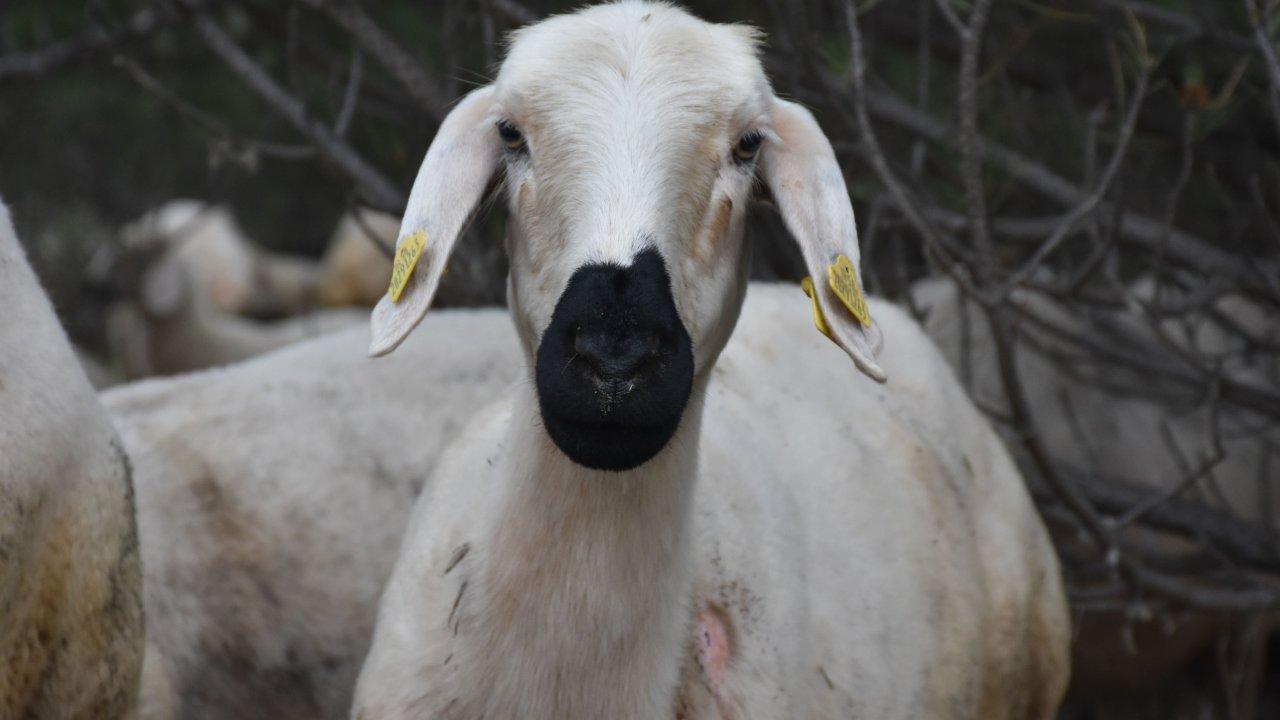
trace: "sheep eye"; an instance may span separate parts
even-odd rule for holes
[[[525,140],[523,134],[510,121],[502,120],[497,123],[498,132],[501,138],[508,149],[512,151],[519,151],[525,148]]]
[[[758,131],[753,131],[743,135],[734,146],[733,153],[735,160],[741,163],[746,163],[754,160],[761,146],[763,139],[763,134]]]

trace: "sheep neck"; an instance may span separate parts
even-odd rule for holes
[[[513,418],[511,464],[504,471],[506,486],[491,523],[483,561],[480,615],[486,628],[478,634],[477,659],[491,664],[486,717],[655,717],[671,706],[687,633],[690,574],[687,547],[693,492],[696,482],[703,393],[694,392],[677,435],[660,454],[633,472],[611,473],[586,470],[567,459],[542,432],[528,432],[536,405],[530,396]]]

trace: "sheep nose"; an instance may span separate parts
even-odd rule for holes
[[[634,379],[650,361],[657,357],[660,349],[660,342],[656,333],[643,331],[616,332],[599,330],[579,329],[575,336],[573,346],[575,353],[586,362],[597,381],[606,384],[628,382]]]

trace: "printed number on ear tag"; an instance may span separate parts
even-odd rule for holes
[[[828,276],[830,287],[848,310],[864,327],[869,327],[871,323],[869,311],[860,287],[856,270],[848,257],[842,254],[837,257],[836,262],[828,266]]]
[[[836,342],[833,334],[827,324],[818,303],[814,286],[811,277],[805,277],[801,283],[801,287],[804,292],[811,300],[813,322],[819,331],[834,343]]]
[[[398,245],[393,262],[393,268],[388,293],[392,302],[398,302],[416,265],[421,257],[426,243],[426,235],[424,231],[417,231],[403,239]]]

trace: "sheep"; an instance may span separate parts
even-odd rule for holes
[[[394,248],[400,223],[400,217],[365,209],[353,211],[343,216],[338,225],[322,260],[324,272],[321,282],[321,297],[326,307],[354,306],[372,308],[386,292],[386,280],[392,269],[390,251]],[[448,276],[436,293],[435,302],[440,307],[475,307],[503,304],[502,294],[495,295],[490,282],[506,270],[498,243],[487,243],[454,256]]]
[[[0,381],[0,717],[121,718],[133,710],[142,658],[141,572],[132,505],[131,466],[19,244],[7,208],[0,202]]]
[[[387,279],[392,271],[389,250],[395,244],[401,219],[390,214],[369,210],[345,213],[331,237],[322,260],[323,273],[320,283],[320,294],[323,305],[331,307],[354,306],[373,307],[385,292]]]
[[[309,259],[267,252],[246,237],[227,208],[187,198],[169,201],[123,227],[120,233],[121,246],[127,254],[142,255],[172,251],[172,262],[183,266],[191,276],[195,294],[210,299],[212,307],[226,313],[264,318],[296,315],[315,308],[324,270],[319,264]]]
[[[494,175],[504,174],[508,200],[509,308],[522,352],[524,377],[505,398],[478,413],[442,456],[418,499],[387,589],[351,712],[356,719],[497,717],[548,718],[1052,718],[1067,682],[1068,620],[1056,556],[1010,457],[919,327],[900,309],[861,297],[855,224],[845,184],[828,140],[806,109],[775,97],[757,59],[755,33],[738,26],[708,24],[670,5],[634,1],[601,5],[518,30],[494,84],[473,91],[448,115],[422,163],[403,222],[391,290],[373,311],[371,355],[392,352],[424,317],[452,244]],[[814,279],[812,308],[796,288],[748,287],[742,222],[757,174],[795,237]],[[866,376],[892,382],[885,388],[858,380],[807,324],[810,317]],[[384,426],[404,417],[388,409]]]
[[[487,404],[515,379],[519,358],[506,312],[489,310],[439,312],[426,322],[433,336],[453,338],[445,347],[426,340],[409,344],[393,362],[366,368],[367,329],[362,326],[304,342],[229,367],[115,387],[101,396],[133,462],[147,624],[147,649],[141,693],[143,720],[182,718],[341,718],[349,708],[357,672],[369,644],[379,592],[389,575],[412,502],[441,448],[462,426],[459,410]]]
[[[1122,385],[1127,381],[1115,370],[1075,362],[1069,368],[1029,348],[1019,353],[1017,365],[1040,441],[1052,459],[1061,466],[1154,488],[1171,487],[1185,475],[1161,430],[1166,424],[1180,451],[1193,462],[1210,453],[1208,414],[1203,408],[1191,412],[1138,395],[1121,395],[1103,384],[1077,380],[1071,372]],[[1095,611],[1082,615],[1074,648],[1076,685],[1085,696],[1112,695],[1154,689],[1206,651],[1212,640],[1241,622],[1240,618],[1208,613],[1192,614],[1172,627],[1154,619],[1130,618],[1119,612]],[[962,330],[967,324],[973,398],[997,414],[1009,413],[988,321],[974,303],[963,298],[951,279],[936,277],[914,282],[910,294],[925,316],[925,329],[956,369],[963,366],[966,344]],[[1253,432],[1233,439],[1228,430],[1222,443],[1226,455],[1212,473],[1230,510],[1247,519],[1280,511],[1280,499],[1273,499],[1271,508],[1260,503],[1256,493],[1263,443],[1280,444],[1275,432],[1259,439]],[[1266,372],[1255,362],[1242,362],[1229,338],[1204,317],[1193,318],[1190,331],[1166,320],[1170,337],[1186,348],[1229,359],[1222,368],[1241,382],[1267,383]],[[1260,338],[1280,339],[1280,324],[1240,297],[1227,295],[1216,302],[1216,310]],[[1086,319],[1070,317],[1048,297],[1025,289],[1014,300],[1036,315],[1074,332],[1087,332]],[[1145,322],[1124,311],[1110,319],[1132,329],[1131,336],[1157,342]],[[1027,322],[1021,330],[1049,348],[1061,350],[1062,343]],[[1136,299],[1151,300],[1154,283],[1144,276],[1129,289]],[[1224,415],[1220,420],[1229,426],[1233,419]]]
[[[171,266],[158,270],[175,278],[172,296],[142,296],[135,301],[118,303],[109,309],[107,317],[108,338],[115,358],[126,377],[132,379],[174,374],[226,365],[257,356],[287,345],[353,326],[363,321],[363,315],[353,310],[323,310],[292,318],[263,322],[242,318],[211,309],[183,283],[184,268]]]
[[[362,314],[349,310],[323,310],[265,323],[243,315],[294,315],[313,306],[319,293],[321,268],[310,261],[264,253],[243,237],[226,209],[209,207],[197,201],[172,201],[126,227],[121,233],[126,257],[128,295],[107,310],[107,334],[112,353],[126,376],[134,379],[159,374],[172,374],[232,363],[311,337],[347,327],[363,320]]]

